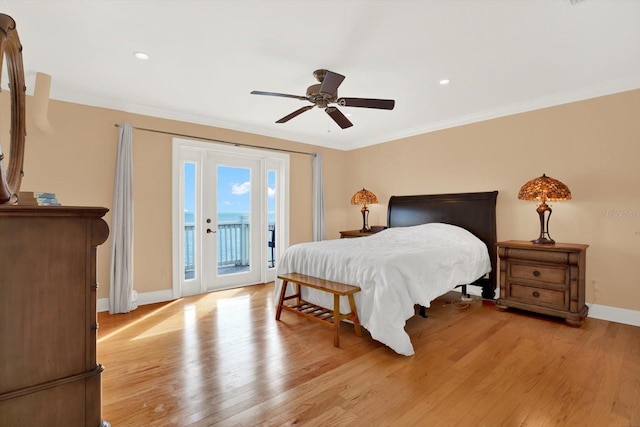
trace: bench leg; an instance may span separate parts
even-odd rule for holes
[[[340,313],[340,299],[339,295],[334,294],[334,311],[333,315],[334,337],[334,347],[339,347],[339,333],[341,320]]]
[[[360,337],[362,334],[359,319],[356,308],[354,296],[353,294],[349,294],[348,297],[351,313],[355,331],[356,335]]]
[[[276,313],[276,320],[280,320],[281,312],[282,314],[282,309],[284,302],[286,291],[288,285],[288,281],[284,280],[283,281],[279,297],[279,301]]]

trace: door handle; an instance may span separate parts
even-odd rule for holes
[[[216,231],[214,230],[210,230],[212,229],[208,228],[206,229],[206,233],[216,233]]]

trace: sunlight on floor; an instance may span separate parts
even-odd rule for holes
[[[196,315],[195,308],[191,314],[187,308],[191,304],[183,298],[180,298],[167,303],[161,307],[107,334],[98,338],[97,343],[101,343],[126,330],[133,326],[144,322],[151,318],[160,314],[170,308],[174,308],[178,304],[185,304],[184,310],[169,317],[161,322],[157,323],[151,328],[143,333],[136,336],[132,340],[142,339],[169,332],[180,330],[185,327],[194,324],[196,320],[207,314],[207,311]],[[200,295],[198,300],[207,300],[207,304],[211,309],[215,309],[220,302],[228,299],[232,299],[238,294],[242,292],[243,288],[232,289],[208,293]],[[180,322],[176,321],[176,317],[184,316],[184,322]]]
[[[230,304],[237,304],[237,299],[247,299],[246,304],[248,304],[248,296],[235,296],[242,291],[242,288],[235,289],[208,293],[201,295],[198,301],[204,302],[208,310],[197,312],[195,304],[183,299],[175,301],[182,301],[184,304],[183,312],[179,312],[156,324],[143,333],[137,336],[132,340],[144,339],[152,337],[157,335],[180,331],[188,332],[190,328],[194,328],[198,320],[207,315],[212,311],[217,309],[218,313]]]
[[[147,319],[156,315],[170,307],[178,302],[180,300],[175,300],[152,312],[151,312],[144,316],[132,322],[128,323],[124,326],[115,330],[108,334],[97,339],[97,343],[101,343],[101,342],[105,341],[121,332],[125,331],[133,326],[145,321]]]

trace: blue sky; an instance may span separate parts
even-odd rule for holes
[[[218,211],[221,213],[242,213],[249,212],[250,206],[250,170],[246,168],[242,168],[218,166],[218,186],[217,190],[218,204]],[[185,163],[185,210],[189,212],[194,212],[195,208],[195,163]],[[275,212],[275,175],[274,171],[269,171],[268,176],[268,212]]]
[[[217,175],[218,181],[217,191],[218,203],[218,212],[225,213],[242,213],[249,212],[250,208],[250,170],[245,168],[239,168],[219,166]]]

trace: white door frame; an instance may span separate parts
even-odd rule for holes
[[[289,244],[289,154],[270,150],[264,150],[179,138],[174,138],[172,145],[172,250],[173,280],[172,291],[174,299],[191,294],[203,293],[208,292],[200,270],[196,272],[194,279],[185,280],[183,263],[184,245],[183,233],[184,229],[184,162],[196,163],[196,218],[203,218],[203,202],[202,197],[205,161],[206,153],[214,151],[226,155],[241,155],[262,158],[267,170],[277,170],[278,174],[276,194],[276,260],[280,259],[282,252]],[[270,268],[266,262],[266,236],[264,232],[261,244],[262,270],[260,276],[263,283],[275,280],[275,268]],[[195,245],[195,253],[196,271],[200,268],[203,250],[202,239],[198,239]],[[195,220],[195,236],[202,236],[203,231],[201,221]],[[261,217],[266,218],[265,212],[261,212]],[[266,223],[261,229],[266,230]]]

